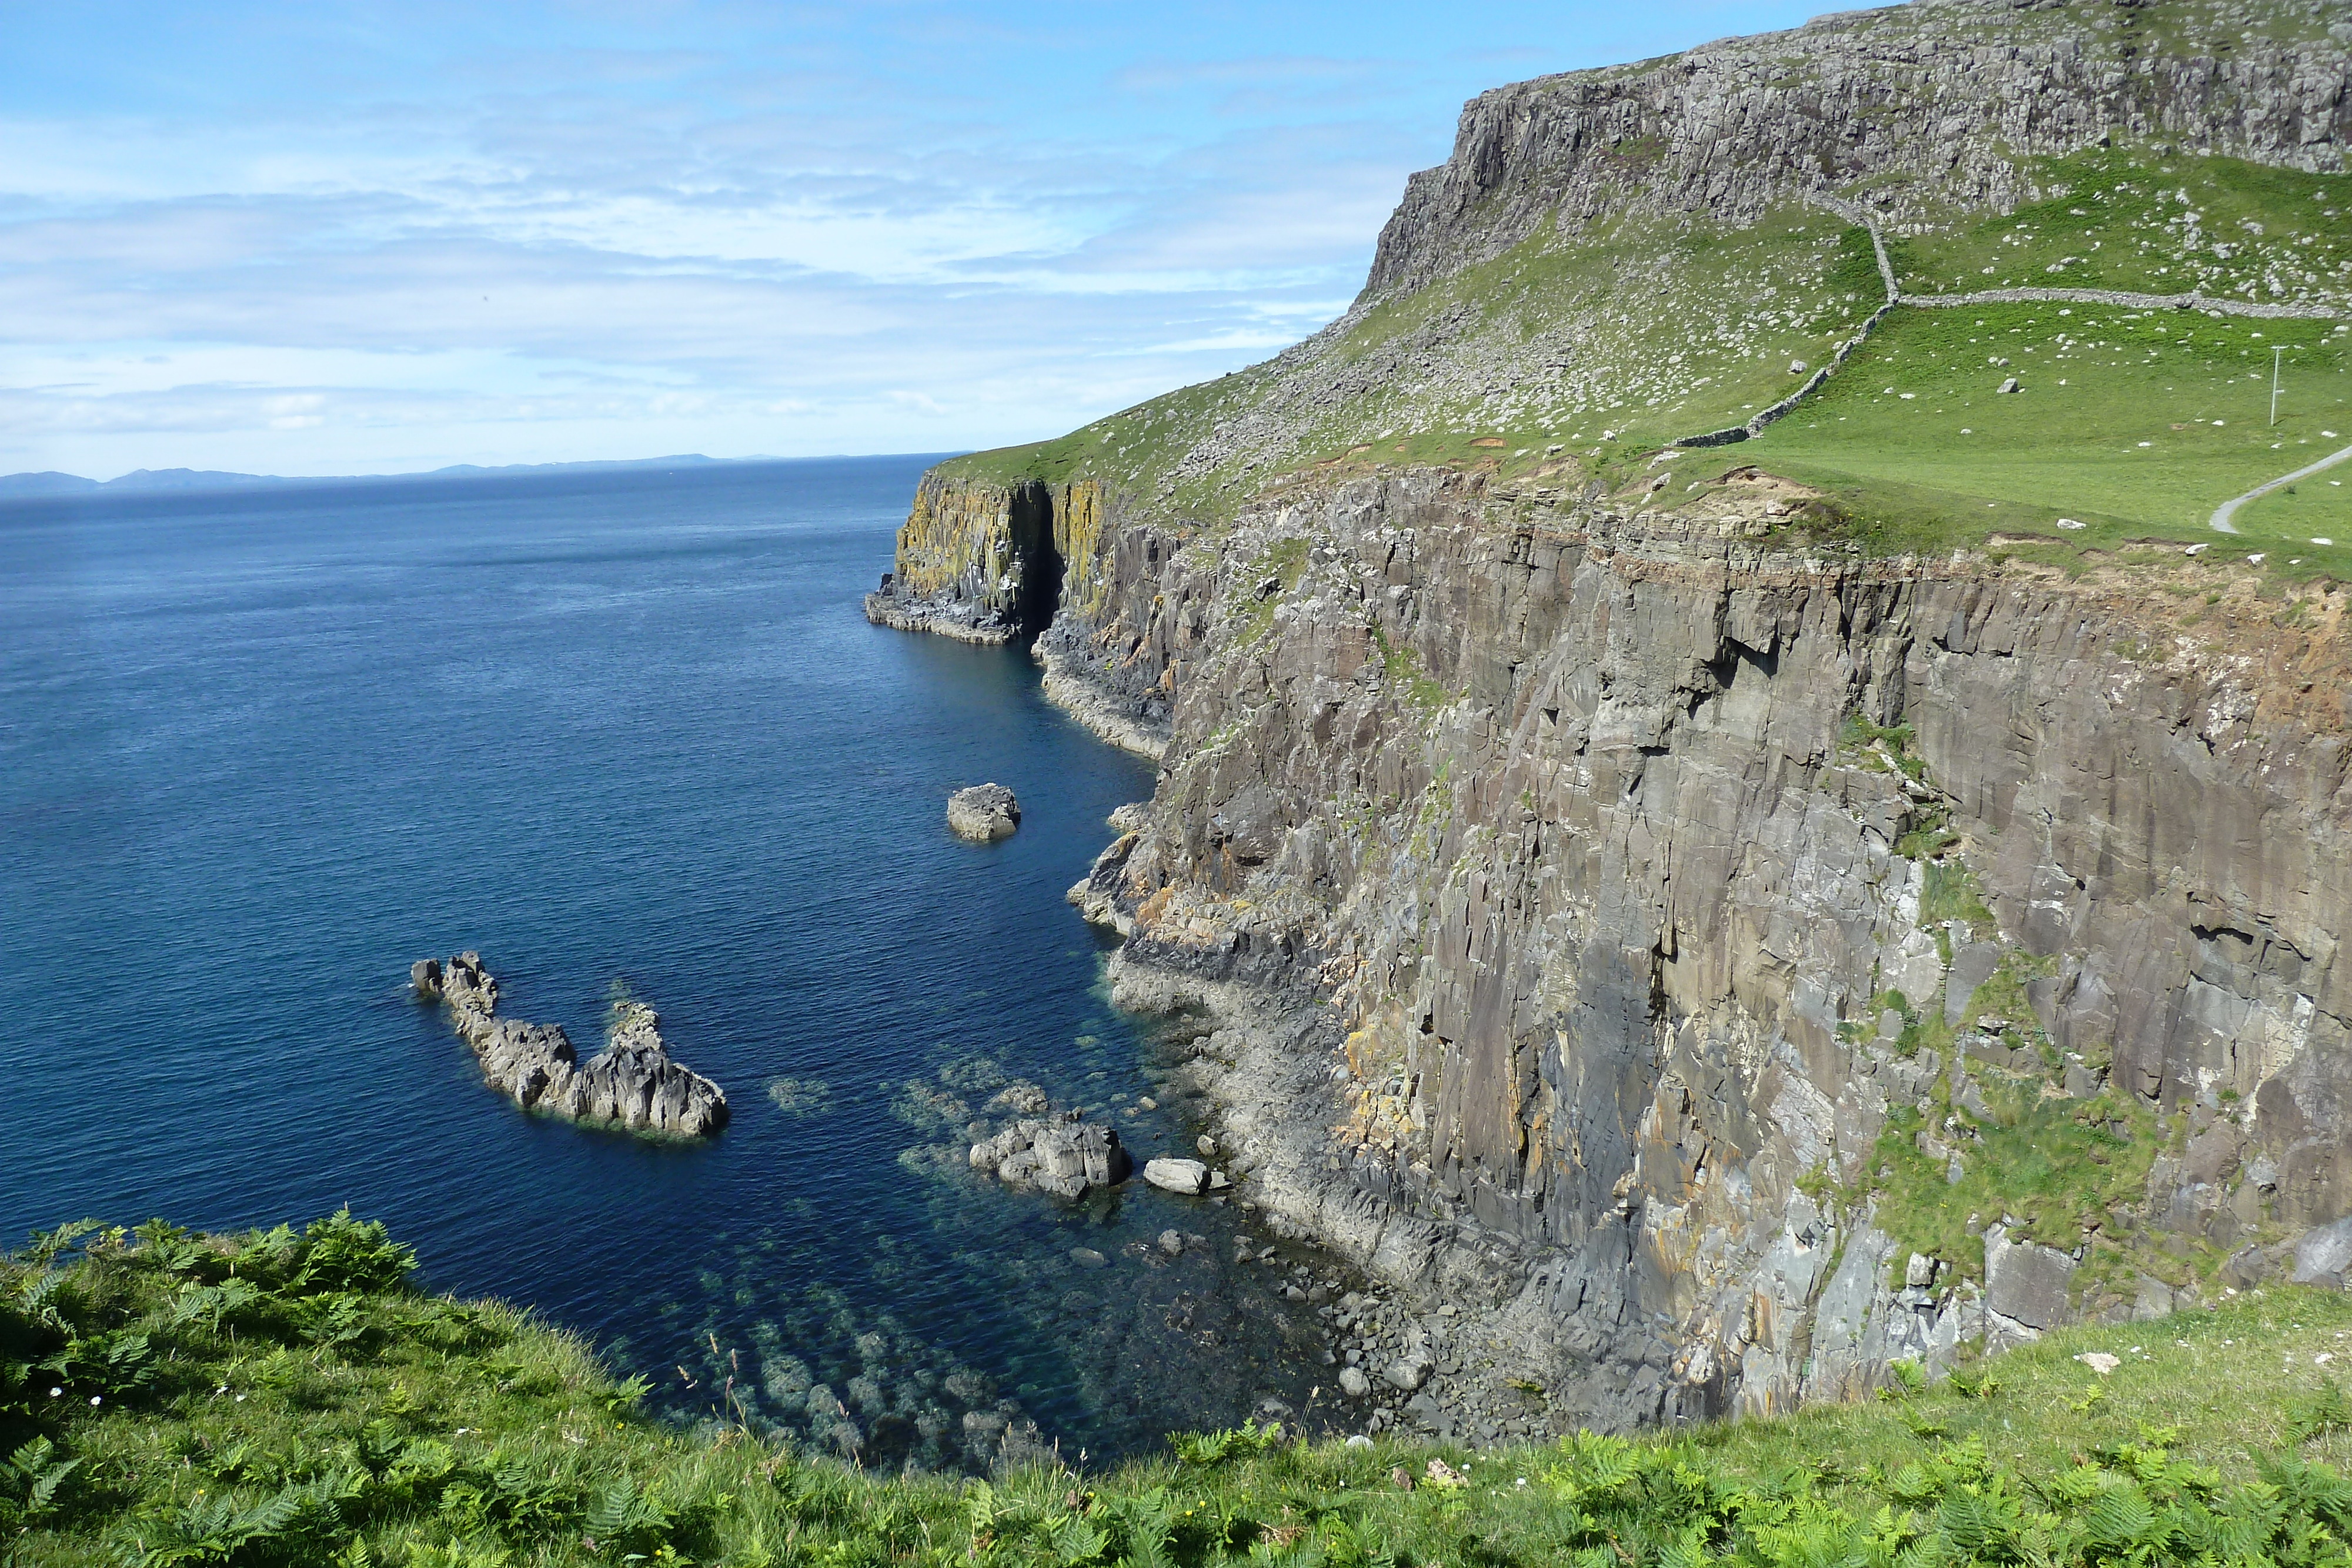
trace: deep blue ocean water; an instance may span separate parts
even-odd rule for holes
[[[877,459],[0,505],[0,1239],[82,1216],[230,1228],[300,1220],[347,1205],[416,1246],[430,1287],[530,1303],[652,1378],[667,1409],[743,1420],[877,1464],[974,1465],[1008,1426],[1101,1457],[1151,1447],[1171,1426],[1234,1423],[1270,1396],[1305,1408],[1322,1370],[1268,1267],[1234,1264],[1239,1214],[1142,1187],[1076,1207],[988,1186],[962,1168],[955,1100],[976,1108],[997,1075],[1022,1076],[1114,1119],[1138,1157],[1192,1139],[1176,1106],[1135,1113],[1160,1080],[1156,1037],[1105,1000],[1101,944],[1062,899],[1109,834],[1105,813],[1150,791],[1150,766],[1102,745],[1046,703],[1026,654],[873,628],[860,615],[925,458]],[[483,1088],[468,1051],[405,988],[411,960],[478,947],[502,982],[501,1013],[564,1026],[586,1055],[616,978],[658,1009],[674,1053],[728,1089],[733,1124],[708,1146],[667,1145],[527,1115]],[[975,848],[944,830],[945,794],[992,779],[1018,791],[1024,821],[1010,841]],[[780,1076],[824,1085],[792,1114],[765,1091]],[[1153,1239],[1169,1227],[1208,1239],[1171,1260]]]

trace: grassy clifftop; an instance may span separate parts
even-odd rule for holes
[[[2352,578],[2352,462],[2251,503],[2238,518],[2242,548],[2207,526],[2224,501],[2352,443],[2352,193],[2336,103],[2351,26],[2300,0],[2155,0],[2132,7],[1975,7],[1957,3],[1833,17],[1834,25],[1501,89],[1470,106],[1454,161],[1418,177],[1383,241],[1374,285],[1338,322],[1271,361],[1107,417],[1058,440],[956,460],[968,477],[1096,478],[1119,505],[1160,520],[1216,527],[1245,498],[1307,480],[1433,464],[1670,510],[1734,469],[1753,465],[1821,496],[1801,523],[1883,549],[1973,547],[2022,530],[2074,557],[2147,538],[2217,543],[2273,572]],[[1859,352],[1764,438],[1685,458],[1661,455],[1686,437],[1740,424],[1804,385],[1886,298],[1864,213],[1874,215],[1905,297]],[[1957,296],[2048,287],[2200,298],[2194,310],[2059,300],[1952,307]],[[2278,52],[2277,85],[2252,69],[2207,102],[2195,95],[2253,56]],[[1857,150],[1848,161],[1803,152],[1833,131]],[[1722,83],[1722,96],[1683,102],[1685,78]],[[2210,306],[2290,309],[2297,319],[2229,314]],[[1664,105],[1643,109],[1620,90],[1632,80]],[[1953,172],[1930,174],[1929,149],[1948,149]],[[1670,489],[1652,486],[1664,461],[1679,470]],[[2284,394],[2270,420],[2274,350]],[[2300,114],[2299,141],[2274,132]]]
[[[988,1479],[874,1475],[789,1450],[725,1418],[725,1389],[695,1427],[649,1420],[579,1340],[505,1306],[429,1296],[408,1286],[413,1257],[375,1226],[340,1214],[306,1228],[231,1237],[74,1226],[0,1263],[0,1561],[14,1564],[544,1564],[623,1562],[1160,1568],[1224,1563],[1355,1565],[1931,1563],[2341,1563],[2352,1559],[2352,1489],[2335,1469],[2352,1450],[2352,1409],[2331,1378],[2352,1346],[2352,1301],[2338,1291],[2257,1291],[2215,1312],[2063,1333],[1928,1390],[1791,1418],[1696,1428],[1637,1442],[1579,1436],[1554,1447],[1479,1452],[1402,1443],[1304,1446],[1257,1430],[1175,1437],[1165,1456],[1100,1472],[1050,1464]]]

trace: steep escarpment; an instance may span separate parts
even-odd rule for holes
[[[2345,593],[2284,550],[2218,558],[2170,523],[2060,518],[2019,535],[1981,495],[1903,493],[1899,520],[1749,457],[1673,452],[1664,442],[1771,402],[1885,300],[1873,235],[1807,204],[1826,193],[1886,231],[1891,267],[2044,268],[2096,283],[2163,277],[2326,316],[2347,287],[2298,214],[2340,213],[2352,67],[2327,10],[2171,4],[1914,6],[1487,95],[1468,110],[1452,162],[1416,181],[1349,315],[1267,365],[1139,407],[1042,447],[949,464],[926,485],[967,486],[980,510],[1091,484],[1097,530],[1036,646],[1081,712],[1150,717],[1164,765],[1156,797],[1073,896],[1128,938],[1113,967],[1122,1001],[1201,1018],[1186,1073],[1215,1100],[1241,1194],[1278,1227],[1322,1239],[1430,1309],[1402,1337],[1421,1419],[1488,1436],[1567,1424],[1632,1424],[1853,1395],[1907,1360],[1936,1369],[2081,1320],[2144,1315],[2273,1278],[2342,1275],[2352,1008],[2336,951],[2351,910]],[[2125,326],[2068,321],[2036,390],[2092,379]],[[2072,202],[2114,214],[2113,241],[2034,235]],[[1936,347],[2004,375],[2031,339]],[[1868,361],[1900,417],[1911,336]],[[1975,436],[1958,389],[1916,408]],[[2241,200],[2248,215],[2216,243],[2210,215]],[[2229,376],[2252,342],[2201,350]],[[2192,342],[2131,345],[2136,367]]]
[[[1931,223],[1958,210],[2014,207],[2032,188],[2030,160],[2122,140],[2160,140],[2192,151],[2317,172],[2340,172],[2352,119],[2340,63],[2352,29],[2324,7],[2045,4],[2001,6],[1927,3],[1822,16],[1795,32],[1724,40],[1656,62],[1538,78],[1486,92],[1466,106],[1449,162],[1412,177],[1381,238],[1365,293],[1373,299],[1412,288],[1516,245],[1546,224],[1572,229],[1618,209],[1630,194],[1644,205],[1736,223],[1753,221],[1795,189],[1868,183],[1868,200],[1895,224]]]
[[[1127,597],[1121,633],[1168,648],[1180,673],[1171,764],[1146,828],[1112,847],[1086,891],[1094,913],[1129,931],[1121,983],[1135,1000],[1198,1000],[1244,1020],[1203,1067],[1265,1150],[1251,1192],[1272,1210],[1440,1298],[1478,1301],[1508,1328],[1501,1374],[1544,1385],[1558,1419],[1652,1419],[1853,1390],[1905,1357],[1947,1363],[1963,1341],[2013,1342],[2074,1318],[2138,1311],[2294,1268],[2286,1241],[2352,1207],[2340,1107],[2352,1067],[2336,941],[2351,904],[2344,719],[2302,706],[2309,674],[2342,679],[2341,594],[2305,604],[2315,631],[2260,651],[2220,627],[2153,643],[2133,602],[1979,561],[1878,561],[1538,504],[1454,476],[1420,474],[1254,510]],[[2079,1170],[2024,1168],[2032,1146],[2080,1148]],[[1267,593],[1258,562],[1287,552],[1297,577]],[[2248,572],[2207,580],[2250,600]],[[1980,1207],[1941,1213],[1945,1191]]]
[[[1003,484],[970,482],[935,473],[922,478],[907,523],[899,530],[893,570],[865,603],[870,620],[908,630],[926,630],[979,643],[1003,643],[1042,630],[1065,606],[1083,616],[1100,609],[1101,591],[1097,563],[1101,528],[1101,497],[1097,486],[1085,482],[1052,485],[1032,478]]]

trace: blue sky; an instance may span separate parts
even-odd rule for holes
[[[0,472],[52,467],[100,476],[164,465],[316,475],[706,451],[715,455],[936,450],[1029,440],[1264,357],[1343,310],[1408,172],[1444,160],[1462,101],[1487,86],[1801,22],[1816,7],[1779,3],[1190,5],[579,4],[0,4]]]

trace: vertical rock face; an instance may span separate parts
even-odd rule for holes
[[[1115,842],[1076,896],[1129,936],[1117,965],[1129,1002],[1202,999],[1257,1021],[1227,1064],[1202,1063],[1258,1150],[1257,1197],[1402,1282],[1487,1305],[1517,1326],[1564,1416],[1630,1421],[1853,1393],[1897,1359],[1948,1360],[1964,1338],[2010,1343],[2074,1317],[2146,1311],[2145,1253],[2072,1232],[2056,1247],[1985,1212],[1967,1259],[1915,1259],[1872,1221],[1893,1116],[1965,1173],[2008,1091],[2145,1108],[2168,1146],[2106,1230],[2168,1230],[2231,1249],[2265,1247],[2352,1207],[2342,1103],[2352,1085],[2351,1001],[2334,956],[2352,898],[2343,686],[2306,675],[2343,676],[2341,628],[2147,651],[2137,600],[1969,562],[1862,561],[1675,532],[1664,522],[1538,507],[1451,475],[1372,480],[1244,517],[1113,594],[1109,645],[1153,650],[1178,694],[1166,774],[1144,827]],[[1273,540],[1305,538],[1307,564],[1255,640],[1254,562]],[[1963,878],[1981,903],[1964,917],[1935,908]],[[1907,1043],[1931,1017],[1947,1028],[1942,1051]]]
[[[1507,1374],[1544,1388],[1549,1420],[1607,1426],[1853,1396],[1904,1359],[1947,1366],[1965,1341],[2012,1344],[2070,1320],[2145,1315],[2276,1272],[2339,1280],[2352,1249],[2328,1223],[2352,1210],[2352,996],[2336,951],[2352,909],[2352,601],[2330,588],[2291,626],[2257,609],[2248,571],[2192,629],[2150,630],[2147,578],[2067,579],[1969,555],[1873,560],[1734,511],[1702,522],[1439,469],[1299,478],[1205,517],[1181,509],[1177,480],[1293,450],[1365,379],[1450,376],[1451,317],[1348,364],[1310,342],[1263,369],[1263,398],[1129,489],[1091,494],[1085,530],[1060,528],[1078,488],[926,480],[882,620],[925,595],[1003,621],[1011,590],[982,570],[1018,507],[1050,507],[1060,612],[1036,642],[1059,697],[1110,735],[1129,726],[1164,762],[1156,792],[1072,896],[1129,938],[1113,966],[1122,1002],[1213,1014],[1188,1070],[1221,1104],[1230,1174],[1278,1223],[1322,1239],[1413,1297],[1460,1310],[1419,1325],[1436,1366],[1416,1408],[1474,1409]],[[1472,103],[1448,165],[1414,178],[1351,318],[1535,233],[1628,204],[1734,221],[1818,186],[1858,181],[1890,225],[1937,202],[2003,205],[2032,175],[2017,152],[2073,152],[2120,131],[2309,170],[2340,171],[2352,119],[2352,26],[2327,7],[2282,4],[2261,30],[2227,5],[1952,3],[1826,18],[1798,32],[1499,90]],[[2080,1155],[2056,1194],[2003,1168],[2039,1126]],[[1939,1228],[1917,1219],[1947,1190],[1979,1205]],[[2143,20],[2216,44],[2150,47]],[[2179,1266],[2191,1249],[2228,1256],[2220,1274]]]
[[[1101,525],[1101,498],[1097,486],[1085,481],[1055,485],[1031,479],[998,484],[965,481],[932,474],[923,477],[907,521],[898,533],[894,570],[865,602],[868,619],[901,629],[929,631],[979,643],[1002,643],[1041,631],[1064,604],[1085,613],[1102,603],[1102,582],[1096,566]]]
[[[421,960],[411,967],[412,985],[420,998],[443,1001],[457,1032],[472,1047],[481,1063],[487,1084],[528,1110],[540,1110],[575,1120],[618,1124],[631,1131],[685,1137],[713,1135],[725,1125],[729,1113],[725,1092],[715,1083],[670,1059],[654,1009],[634,1000],[616,1001],[612,1010],[606,1049],[583,1065],[562,1028],[494,1017],[499,985],[474,952],[467,952],[446,961]]]
[[[2350,29],[2321,5],[2263,6],[2286,26],[2256,32],[2243,9],[2172,5],[2147,16],[2192,34],[2189,47],[2154,47],[2134,6],[1948,0],[1825,16],[1790,32],[1723,40],[1657,62],[1538,78],[1483,93],[1465,109],[1450,161],[1414,176],[1380,239],[1365,297],[1383,298],[1509,247],[1548,221],[1570,229],[1621,204],[1627,195],[1664,209],[1745,222],[1792,190],[1873,180],[1873,199],[1898,221],[1947,205],[2013,205],[2025,189],[2020,156],[2065,153],[2099,141],[2166,138],[2200,151],[2320,172],[2340,172],[2352,131],[2352,96],[2346,89]]]

